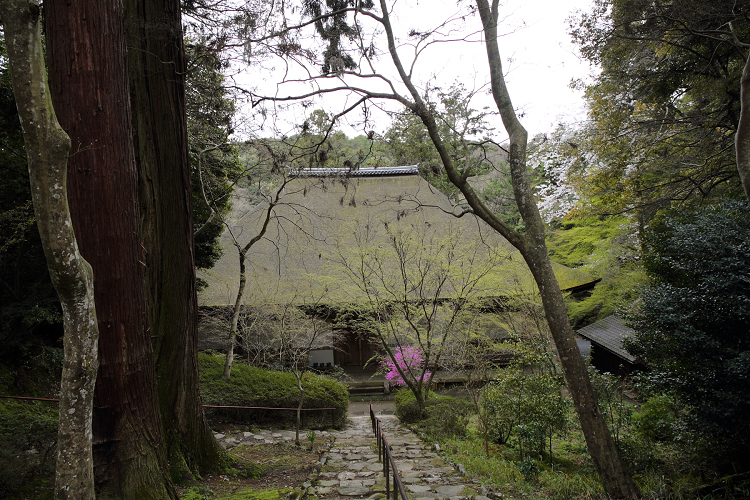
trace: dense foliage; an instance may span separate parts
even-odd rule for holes
[[[0,183],[0,343],[3,347],[0,357],[0,363],[11,363],[17,365],[20,360],[50,366],[49,361],[58,361],[62,356],[61,346],[58,341],[62,334],[62,317],[58,299],[50,280],[36,225],[29,184],[29,178],[22,133],[12,89],[4,43],[0,38],[0,163],[4,177]]]
[[[225,215],[231,207],[231,197],[235,184],[242,174],[237,146],[231,143],[229,138],[233,131],[233,120],[235,112],[235,104],[225,87],[225,78],[222,72],[226,65],[207,40],[202,38],[193,42],[186,43],[186,52],[190,65],[186,81],[186,109],[190,152],[194,229],[199,232],[195,239],[195,259],[197,269],[209,269],[220,258],[222,251],[218,240],[224,228],[219,217],[211,214]]]
[[[492,439],[500,444],[506,443],[511,437],[515,438],[522,460],[529,454],[537,454],[541,456],[548,450],[551,457],[552,449],[551,440],[554,435],[565,431],[568,426],[568,415],[570,401],[561,394],[561,382],[554,376],[544,373],[524,375],[522,367],[516,366],[500,370],[494,380],[484,388],[480,409],[488,417],[488,433]]]
[[[221,379],[225,357],[206,354],[199,354],[199,363],[201,396],[205,405],[297,408],[300,395],[294,373],[265,370],[240,363],[233,364],[232,377],[228,382]],[[334,425],[339,426],[345,422],[349,403],[348,393],[343,384],[331,378],[307,372],[301,377],[304,393],[304,408],[336,408],[334,415]],[[294,412],[272,412],[265,415],[253,415],[253,423],[269,423],[293,425]],[[315,416],[311,415],[305,417],[306,422],[327,427],[331,425],[330,412],[315,412]],[[242,416],[238,413],[239,418],[248,418],[246,413]],[[214,418],[222,418],[215,411]],[[265,417],[265,421],[257,420]]]
[[[739,90],[749,32],[746,18],[750,5],[746,2],[688,0],[677,2],[646,2],[639,0],[598,0],[592,11],[581,16],[571,29],[584,57],[602,68],[593,84],[585,88],[591,122],[577,153],[581,160],[574,169],[578,184],[587,188],[578,191],[593,212],[608,214],[634,210],[645,223],[660,210],[675,202],[683,203],[741,193],[735,160],[733,143],[740,112]]]
[[[681,423],[689,434],[705,444],[705,458],[720,468],[749,470],[750,464],[750,357],[750,251],[750,208],[745,204],[735,203],[698,212],[678,212],[662,221],[648,233],[647,244],[649,249],[646,266],[653,282],[644,290],[640,314],[635,323],[637,334],[629,346],[630,351],[644,360],[651,369],[645,379],[651,389],[672,395],[681,409]]]

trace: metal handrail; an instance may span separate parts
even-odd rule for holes
[[[382,430],[382,423],[375,415],[370,402],[370,416],[374,434],[375,434],[378,447],[378,460],[383,462],[383,472],[386,484],[386,500],[390,495],[390,472],[392,471],[394,485],[393,492],[393,500],[398,500],[398,495],[401,495],[402,500],[407,500],[406,494],[388,442]]]

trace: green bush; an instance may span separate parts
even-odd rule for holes
[[[4,401],[0,404],[0,498],[17,498],[18,491],[35,479],[42,477],[50,477],[54,475],[57,435],[57,406],[45,403],[31,404],[26,402]]]
[[[568,426],[567,414],[571,402],[561,394],[561,382],[549,374],[538,374],[524,375],[519,367],[511,367],[500,371],[494,381],[485,387],[482,394],[482,411],[488,415],[488,435],[501,444],[507,442],[511,435],[515,435],[522,460],[530,453],[543,454],[553,435],[564,432]]]
[[[293,373],[266,370],[235,362],[232,368],[232,375],[229,381],[221,380],[224,361],[224,356],[211,355],[200,353],[199,357],[200,389],[203,403],[207,405],[296,408],[299,401],[299,394],[296,379]],[[343,384],[326,376],[306,372],[303,376],[304,408],[334,408],[333,425],[337,427],[345,424],[349,402],[348,392]],[[255,423],[263,423],[272,422],[284,425],[293,425],[295,417],[294,412],[264,411],[239,410],[227,411],[206,411],[209,418],[225,418],[251,420]],[[330,412],[303,412],[307,428],[311,426],[326,427],[331,425]]]
[[[474,410],[473,406],[470,402],[460,399],[447,396],[438,396],[427,401],[425,410],[427,418],[421,424],[422,428],[426,434],[433,438],[440,440],[455,437],[465,437],[469,417],[473,414]]]
[[[473,412],[473,405],[468,401],[448,396],[442,396],[430,391],[423,413],[420,412],[415,397],[409,389],[402,389],[395,394],[396,416],[404,423],[411,424],[417,423],[424,432],[431,437],[439,440],[454,437],[465,437],[468,420]]]
[[[423,419],[423,415],[420,410],[415,397],[411,390],[404,388],[395,393],[396,415],[402,423],[409,424],[415,423]],[[434,395],[434,392],[429,395]]]
[[[677,416],[675,405],[672,399],[665,395],[659,395],[649,398],[642,406],[640,412],[633,415],[635,426],[639,433],[645,438],[652,441],[670,441],[674,439]]]

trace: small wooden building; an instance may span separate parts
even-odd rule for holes
[[[630,374],[634,370],[643,368],[643,364],[635,357],[626,351],[623,346],[623,341],[634,334],[634,330],[626,326],[623,319],[616,315],[612,315],[578,330],[577,334],[584,339],[590,341],[591,345],[590,353],[593,365],[601,372],[607,372],[622,376]]]

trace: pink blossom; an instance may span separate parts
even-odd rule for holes
[[[389,356],[384,359],[383,366],[390,371],[385,374],[385,378],[391,382],[394,386],[406,385],[404,380],[398,370],[397,365],[408,376],[412,378],[415,383],[416,378],[421,371],[424,360],[422,356],[422,351],[414,347],[397,347],[393,359]],[[422,381],[426,380],[431,376],[428,370],[422,377]]]

